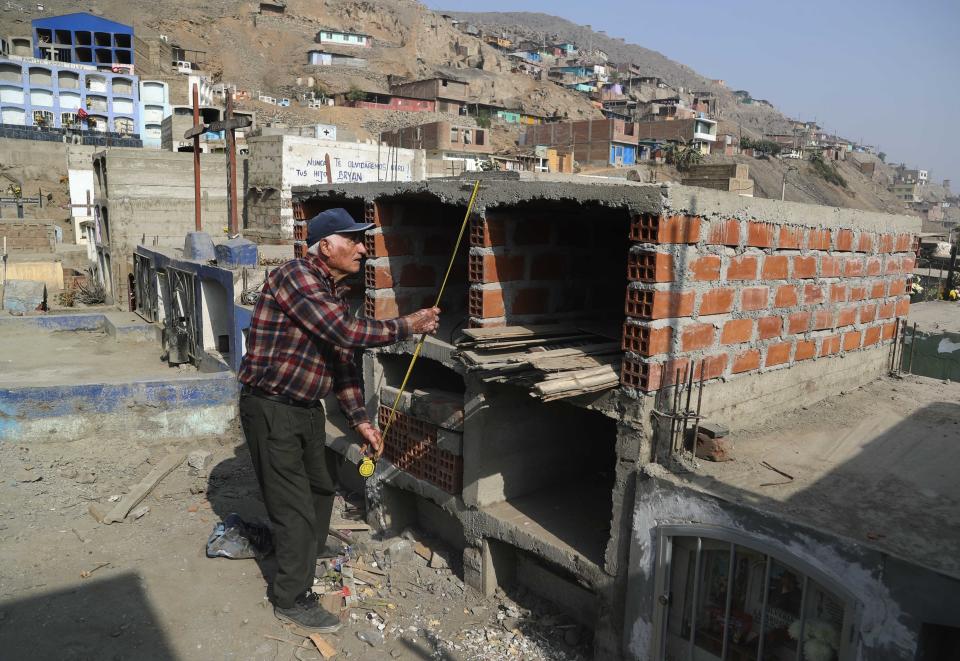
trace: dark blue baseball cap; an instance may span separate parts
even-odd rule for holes
[[[324,238],[333,234],[342,233],[351,233],[365,231],[375,226],[371,223],[357,223],[349,213],[344,208],[333,208],[320,213],[308,221],[307,246],[312,246]]]

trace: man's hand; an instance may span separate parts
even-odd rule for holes
[[[379,459],[383,452],[383,440],[380,431],[376,429],[368,421],[360,424],[356,427],[356,431],[364,442],[361,449],[362,453],[368,456],[369,448],[373,448],[373,453],[372,458]]]
[[[433,333],[438,329],[440,309],[436,307],[419,310],[411,314],[406,317],[414,333]]]

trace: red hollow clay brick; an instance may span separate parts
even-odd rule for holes
[[[744,311],[748,311],[764,309],[768,307],[769,291],[769,287],[746,287],[741,292],[741,298],[740,309]]]
[[[859,237],[857,244],[857,252],[873,252],[874,248],[874,238],[872,234],[862,232]]]
[[[393,287],[393,280],[390,268],[387,266],[375,266],[368,262],[365,266],[365,287],[373,289],[389,289]]]
[[[847,295],[847,289],[845,284],[832,284],[830,288],[830,298],[831,302],[842,302],[846,301]]]
[[[872,326],[867,328],[864,334],[863,345],[864,347],[871,346],[878,343],[880,340],[882,330],[881,326]]]
[[[897,322],[892,322],[883,325],[882,335],[882,339],[885,340],[893,339],[896,333]]]
[[[891,234],[881,234],[879,239],[878,252],[883,253],[888,253],[893,252],[895,243],[895,237]]]
[[[646,243],[696,243],[700,240],[701,221],[700,217],[683,215],[664,216],[649,214],[642,214],[634,217],[631,223],[630,240]]]
[[[821,356],[831,355],[839,352],[840,348],[841,339],[840,335],[833,335],[822,339],[819,355]]]
[[[482,282],[491,283],[524,279],[525,269],[525,255],[490,255],[470,255],[469,260],[470,282]]]
[[[820,276],[826,278],[837,277],[841,275],[843,263],[843,259],[833,255],[824,255],[821,257],[820,272]]]
[[[734,290],[730,288],[718,288],[702,293],[700,302],[699,315],[704,316],[728,312],[733,308]]]
[[[644,356],[650,356],[670,352],[674,329],[668,326],[653,328],[645,324],[635,324],[627,322],[624,326],[622,342],[622,349]]]
[[[552,225],[547,219],[541,218],[524,219],[516,223],[513,237],[515,245],[542,245],[549,244],[551,240],[551,233]]]
[[[628,256],[628,267],[627,276],[629,281],[646,282],[667,282],[674,280],[673,267],[673,254],[648,251],[631,251]],[[717,259],[719,266],[719,257]]]
[[[824,290],[821,286],[812,284],[806,284],[804,287],[803,300],[804,304],[808,305],[820,303],[824,301],[825,295]]]
[[[859,323],[863,324],[872,322],[876,319],[877,309],[877,305],[873,303],[869,303],[860,307],[859,314]]]
[[[564,278],[569,271],[569,258],[567,254],[559,252],[550,252],[534,256],[531,261],[530,280],[555,280]]]
[[[760,365],[760,351],[757,349],[750,349],[737,355],[734,360],[731,369],[731,373],[740,373],[753,370],[758,369]]]
[[[845,261],[843,273],[845,277],[855,277],[862,276],[865,271],[865,264],[863,259],[851,257]]]
[[[889,257],[886,261],[884,270],[886,274],[895,274],[900,272],[902,263],[900,258],[896,257]]]
[[[769,367],[785,363],[789,361],[792,344],[791,342],[783,342],[781,343],[772,344],[767,347],[767,353],[765,362],[765,366]]]
[[[871,286],[870,293],[870,298],[884,298],[886,290],[886,282],[882,280],[879,280],[874,282]]]
[[[779,236],[779,249],[798,249],[801,247],[804,228],[781,226]]]
[[[750,341],[753,334],[753,320],[749,319],[728,320],[724,325],[721,336],[721,343],[726,344],[737,344]]]
[[[849,351],[859,349],[861,343],[862,335],[862,331],[852,331],[850,332],[844,333],[842,346],[844,351]]]
[[[796,312],[788,315],[788,326],[787,330],[791,334],[805,333],[809,329],[811,316],[811,312]]]
[[[846,229],[836,231],[836,251],[847,252],[852,251],[853,245],[853,231]]]
[[[772,247],[774,240],[774,226],[766,223],[751,222],[747,222],[747,238],[746,245],[756,247]]]
[[[712,221],[711,224],[710,234],[707,243],[720,245],[735,246],[739,245],[740,239],[740,222],[734,219],[720,221]]]
[[[809,229],[807,236],[807,247],[811,250],[829,250],[831,246],[831,231],[827,229]]]
[[[850,301],[856,301],[863,300],[867,298],[867,290],[866,286],[860,285],[856,286],[850,286],[850,293],[848,299]]]
[[[782,285],[777,288],[775,296],[774,307],[780,308],[787,307],[794,307],[798,305],[798,287],[793,285]]]
[[[677,292],[644,290],[628,286],[626,298],[625,311],[627,316],[642,319],[658,319],[674,317],[686,317],[692,314],[695,295],[694,291]]]
[[[814,278],[817,274],[817,261],[815,256],[793,256],[793,277],[799,279]]]
[[[888,296],[896,296],[904,294],[906,290],[906,281],[902,279],[898,279],[890,281],[889,285]]]
[[[875,276],[880,274],[882,269],[882,262],[880,257],[869,257],[866,261],[866,274],[869,276]]]
[[[431,287],[437,284],[437,274],[435,268],[430,265],[413,263],[405,265],[402,269],[401,273],[395,285],[399,287]]]
[[[511,306],[511,313],[515,315],[541,314],[546,312],[549,294],[549,290],[544,287],[523,287],[514,290]]]
[[[381,257],[393,257],[413,254],[412,244],[407,236],[403,235],[378,233],[374,234],[368,233],[365,238],[365,245],[368,256],[372,258]]]
[[[896,304],[893,302],[889,302],[880,304],[877,314],[877,319],[888,319],[893,317],[895,313]]]
[[[900,273],[905,274],[911,274],[914,268],[916,260],[915,256],[911,255],[902,257],[900,268]]]
[[[769,316],[767,317],[763,317],[758,320],[758,337],[762,340],[780,336],[782,327],[782,318],[778,316]]]
[[[905,317],[909,311],[910,301],[909,297],[904,297],[899,300],[896,305],[896,316],[901,317]]]
[[[681,351],[690,351],[702,349],[713,344],[715,337],[715,327],[711,324],[692,324],[685,327],[681,333]]]
[[[895,248],[896,252],[905,252],[911,250],[912,243],[910,234],[897,234],[895,242]]]
[[[490,317],[501,317],[505,315],[505,309],[502,290],[500,288],[482,289],[475,287],[471,287],[469,294],[469,312],[470,316],[479,318]]]
[[[842,327],[852,325],[856,323],[858,308],[855,306],[850,306],[843,308],[838,312],[837,319],[837,327]]]
[[[660,362],[645,361],[634,357],[630,354],[626,354],[622,362],[621,375],[621,382],[624,386],[648,392],[657,390],[662,387],[672,385],[677,379],[677,372],[679,371],[682,379],[689,365],[689,359],[673,359]]]
[[[705,281],[718,280],[720,276],[721,257],[717,255],[705,255],[690,262],[689,269],[691,281]]]
[[[707,356],[699,361],[695,361],[693,365],[693,376],[695,380],[702,379],[707,380],[718,378],[724,374],[729,357],[725,354],[716,354],[718,355]]]
[[[757,276],[758,261],[756,256],[746,255],[731,258],[726,275],[728,280],[754,280]]]
[[[823,330],[833,328],[834,311],[831,309],[822,310],[816,311],[814,315],[813,330]]]
[[[761,277],[766,280],[785,279],[788,277],[788,257],[781,255],[775,255],[773,256],[766,256],[764,259]]]
[[[506,222],[501,218],[485,218],[478,216],[473,216],[470,221],[470,245],[478,247],[489,247],[504,246],[506,243]]]
[[[816,342],[811,340],[798,340],[796,344],[796,349],[794,355],[794,361],[799,361],[813,358],[816,354]]]

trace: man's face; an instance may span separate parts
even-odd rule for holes
[[[359,232],[344,234],[334,234],[320,240],[319,252],[325,259],[326,264],[334,275],[342,277],[359,272],[366,253],[364,242],[364,234]]]

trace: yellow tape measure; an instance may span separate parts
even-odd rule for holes
[[[370,458],[365,456],[360,463],[358,467],[359,474],[365,479],[370,477],[374,474],[375,470],[375,464]]]

